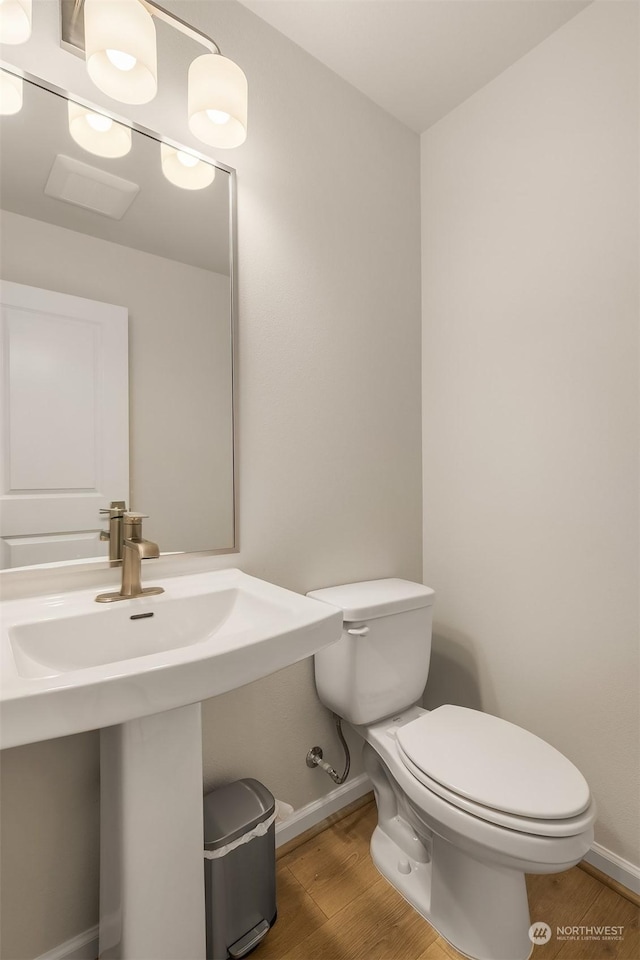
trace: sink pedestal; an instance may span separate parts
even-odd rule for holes
[[[198,703],[101,729],[100,960],[203,960],[206,953],[203,851],[203,791],[201,709]]]
[[[14,598],[3,601],[0,635],[0,749],[101,728],[101,805],[100,953],[102,960],[204,960],[206,953],[204,877],[201,701],[238,688],[309,657],[339,638],[342,627],[341,610],[250,576],[235,568],[190,570],[185,558],[162,558],[156,562],[163,593],[113,604],[95,604],[96,595],[114,584],[97,578],[79,590],[54,588],[56,581],[43,575],[41,592],[36,593],[30,572],[26,582],[16,581]],[[205,557],[199,564],[220,563],[220,558]]]

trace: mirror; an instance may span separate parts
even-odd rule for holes
[[[0,441],[0,567],[11,567],[109,556],[99,532],[108,525],[99,510],[124,499],[128,509],[148,515],[143,535],[159,544],[161,552],[230,551],[235,547],[233,398],[233,358],[235,178],[232,170],[196,154],[212,183],[194,190],[177,186],[163,174],[160,139],[146,131],[131,129],[131,150],[119,158],[100,157],[78,145],[70,133],[70,116],[83,108],[38,81],[24,81],[22,110],[1,118],[0,229],[3,357],[0,368],[3,414]],[[174,167],[181,176],[193,162],[194,152],[186,148]]]

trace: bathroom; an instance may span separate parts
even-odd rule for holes
[[[250,123],[245,144],[212,155],[237,171],[237,293],[236,423],[238,552],[211,559],[301,594],[332,585],[396,576],[435,589],[432,665],[424,705],[455,703],[507,718],[552,743],[582,770],[599,804],[594,865],[629,887],[640,878],[638,839],[638,215],[638,8],[634,2],[570,3],[567,17],[502,63],[498,56],[473,90],[455,84],[470,56],[449,36],[431,121],[418,130],[396,118],[254,12],[261,3],[166,1],[167,8],[211,36],[247,73]],[[2,958],[12,960],[42,957],[96,925],[98,919],[99,755],[96,731],[8,749],[2,756]],[[203,703],[204,788],[252,775],[298,811],[333,794],[334,784],[303,761],[310,746],[319,743],[336,766],[342,759],[331,716],[316,696],[311,658]],[[60,49],[53,31],[44,48],[2,48],[2,59],[107,108],[76,60]],[[183,118],[182,92],[161,85],[157,98],[129,117],[177,142],[197,147]],[[399,33],[379,53],[380,72],[404,62]],[[496,17],[498,8],[537,7],[508,2],[437,5],[474,8]],[[352,735],[353,782],[364,773]],[[34,3],[35,14],[50,18],[51,0]],[[327,34],[343,42],[338,21],[328,22]],[[154,560],[145,564],[145,581],[152,583]]]

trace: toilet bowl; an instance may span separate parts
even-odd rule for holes
[[[309,595],[343,609],[344,626],[341,639],[315,657],[316,684],[321,701],[349,722],[362,739],[365,769],[373,784],[379,819],[371,841],[371,857],[382,874],[458,951],[477,960],[525,960],[531,954],[530,923],[524,873],[552,873],[568,869],[580,861],[592,845],[595,805],[584,777],[568,759],[543,740],[503,719],[449,704],[428,712],[415,703],[427,679],[431,637],[432,590],[403,580],[384,580],[327,588]]]

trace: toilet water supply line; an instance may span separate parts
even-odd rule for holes
[[[327,762],[323,758],[323,751],[321,747],[317,746],[310,749],[306,757],[306,763],[309,768],[319,767],[327,773],[336,784],[343,784],[346,780],[349,774],[350,768],[350,754],[348,746],[343,734],[341,724],[341,718],[335,714],[333,714],[337,733],[343,747],[345,755],[345,768],[343,774],[339,775],[335,769]]]

